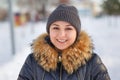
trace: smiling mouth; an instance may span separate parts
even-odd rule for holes
[[[68,40],[58,40],[57,38],[57,41],[61,43],[64,43]]]

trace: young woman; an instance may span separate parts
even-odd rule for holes
[[[108,72],[105,66],[98,55],[93,51],[93,45],[91,40],[87,33],[83,31],[81,31],[81,24],[77,10],[74,6],[70,6],[62,4],[61,4],[52,12],[48,19],[46,28],[47,32],[47,33],[41,35],[33,42],[32,49],[33,53],[29,54],[21,70],[17,80],[110,80],[110,78],[108,74]]]

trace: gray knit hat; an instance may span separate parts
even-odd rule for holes
[[[47,25],[46,29],[49,34],[49,29],[51,24],[56,21],[64,21],[69,22],[74,28],[75,26],[76,32],[77,30],[77,35],[79,35],[81,28],[81,23],[79,17],[79,15],[77,9],[73,6],[68,5],[64,4],[62,4],[58,6],[51,14],[48,19]]]

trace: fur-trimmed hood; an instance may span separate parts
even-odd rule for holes
[[[86,60],[87,62],[91,57],[92,55],[93,45],[91,40],[87,33],[83,31],[81,31],[80,35],[77,41],[73,45],[66,49],[62,51],[61,56],[61,62],[64,68],[69,74],[74,73],[72,72],[78,69],[78,67],[79,67],[86,64]],[[52,71],[56,70],[57,66],[57,62],[58,64],[60,57],[59,59],[58,51],[53,47],[49,44],[48,43],[45,39],[48,35],[47,33],[45,34],[40,35],[35,41],[34,41],[32,46],[33,54],[39,65],[43,67],[42,68],[46,70],[47,71],[54,70]]]

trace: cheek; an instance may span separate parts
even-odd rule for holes
[[[76,39],[76,36],[75,35],[71,35],[70,38],[71,43],[74,43]]]
[[[76,35],[71,35],[70,38],[70,43],[73,44],[76,40]]]
[[[55,39],[56,35],[55,33],[51,32],[50,33],[50,39],[53,40]]]
[[[69,38],[72,40],[76,40],[76,36],[77,36],[76,32],[72,32],[69,34]]]

